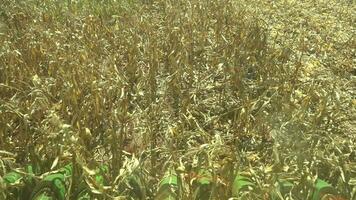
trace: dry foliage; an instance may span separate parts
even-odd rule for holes
[[[110,165],[109,188],[96,188],[103,198],[120,197],[114,186],[136,166],[146,170],[147,196],[151,199],[156,193],[159,181],[166,171],[174,168],[188,184],[196,178],[195,174],[202,168],[211,170],[215,181],[210,199],[230,199],[233,176],[237,171],[247,171],[258,184],[260,192],[254,199],[263,199],[279,178],[288,178],[299,183],[302,199],[310,198],[309,186],[319,177],[329,181],[347,198],[355,198],[355,36],[355,4],[351,1],[302,1],[188,0],[167,1],[103,0],[99,1],[81,0],[71,1],[3,0],[0,6],[0,151],[0,177],[13,168],[30,164],[37,167],[43,173],[69,162],[78,163],[90,177],[90,170],[102,162]],[[180,199],[192,199],[193,192],[190,184],[183,187]]]

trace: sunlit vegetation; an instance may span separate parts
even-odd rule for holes
[[[223,200],[227,199],[276,200],[343,200],[356,198],[355,123],[356,94],[355,43],[355,2],[343,0],[308,0],[304,1],[282,0],[273,1],[263,0],[69,0],[2,0],[0,4],[0,200],[29,199],[35,200],[100,199]]]

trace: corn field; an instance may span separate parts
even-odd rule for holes
[[[356,54],[355,25],[356,5],[353,0],[116,0],[0,0],[0,200],[88,200],[92,199],[179,200],[354,200],[356,196]]]

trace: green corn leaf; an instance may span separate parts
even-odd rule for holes
[[[177,175],[173,174],[169,174],[171,175],[168,175],[162,179],[159,185],[159,189],[155,198],[155,200],[176,200],[178,197],[177,193],[178,191],[178,179]]]
[[[49,181],[53,182],[51,181],[54,181],[58,179],[63,181],[65,180],[65,176],[63,174],[59,173],[54,173],[56,174],[50,174],[46,176],[45,176],[43,180]]]
[[[73,169],[72,164],[69,164],[67,165],[60,170],[63,174],[64,172],[64,175],[69,176],[71,176],[73,171]]]
[[[26,168],[28,173],[32,175],[34,174],[34,173],[32,165],[28,165]]]
[[[336,194],[336,192],[332,185],[323,180],[319,179],[317,179],[314,187],[314,191],[313,193],[312,200],[320,200],[324,195],[329,194]]]
[[[95,177],[95,180],[98,185],[103,186],[104,184],[104,179],[103,175],[99,174],[98,173]]]
[[[251,182],[251,180],[247,177],[241,175],[237,175],[234,181],[232,191],[233,196],[238,196],[238,195],[240,191],[244,191],[248,190],[252,187],[253,189],[255,186],[255,184]]]
[[[212,176],[211,172],[210,172],[207,170],[200,170],[198,174],[198,176],[197,180],[199,184],[204,185],[209,185],[212,181]]]
[[[66,186],[62,180],[58,179],[57,178],[54,182],[54,184],[58,190],[59,192],[59,196],[60,194],[61,199],[65,199],[66,193]]]
[[[104,176],[104,174],[108,172],[109,170],[108,166],[107,165],[103,165],[99,167],[96,171],[95,178],[95,182],[96,180],[97,185],[104,186],[105,181]]]
[[[41,182],[35,187],[32,195],[31,196],[31,200],[65,200],[59,196],[58,195],[57,190],[56,192],[52,186],[52,183],[48,182]]]
[[[207,170],[203,169],[199,171],[198,176],[196,182],[197,182],[197,186],[194,192],[194,199],[197,200],[202,200],[209,199],[211,194],[211,184],[213,180],[211,172]]]
[[[11,185],[14,185],[19,183],[23,177],[20,173],[15,172],[11,172],[7,174],[3,177],[4,182]]]
[[[65,199],[67,188],[65,187],[67,187],[65,183],[66,182],[66,178],[70,177],[72,174],[72,165],[70,164],[58,170],[58,172],[51,174],[46,175],[43,180],[45,181],[49,181],[53,183],[55,187],[58,191],[58,193],[61,199]]]
[[[169,175],[162,179],[159,185],[161,186],[159,187],[162,187],[166,185],[178,185],[178,179],[176,175]]]

